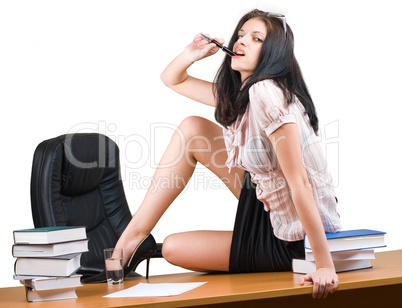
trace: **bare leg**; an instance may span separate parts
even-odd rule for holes
[[[151,232],[157,222],[170,205],[185,187],[193,173],[197,162],[201,163],[222,179],[235,196],[238,198],[241,190],[241,182],[245,171],[233,167],[230,174],[225,164],[227,156],[221,127],[208,120],[198,117],[189,117],[182,122],[176,132],[174,133],[154,175],[153,180],[141,205],[117,243],[115,247],[124,248],[123,264],[126,264],[129,258],[141,239]],[[176,179],[167,187],[158,185],[158,183],[166,182],[166,179]]]
[[[233,231],[192,231],[169,235],[163,243],[163,257],[169,262],[175,265],[194,271],[229,271],[229,258]]]

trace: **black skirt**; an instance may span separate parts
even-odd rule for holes
[[[232,240],[230,255],[229,271],[233,273],[262,272],[292,271],[291,262],[292,258],[303,258],[305,257],[303,240],[292,242],[284,241],[275,237],[268,212],[264,210],[263,203],[256,198],[256,186],[251,180],[250,174],[246,171],[243,182],[241,193],[239,200]]]

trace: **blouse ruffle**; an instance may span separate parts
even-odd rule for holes
[[[243,168],[244,170],[240,156],[240,146],[243,146],[245,143],[245,136],[244,132],[247,127],[248,119],[248,106],[245,113],[243,116],[239,116],[235,122],[230,126],[226,129],[224,127],[224,136],[226,148],[227,150],[228,158],[226,162],[226,166],[228,167],[230,172],[232,167]]]

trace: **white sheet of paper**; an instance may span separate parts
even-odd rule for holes
[[[179,295],[185,292],[189,291],[202,285],[208,282],[192,282],[188,283],[140,283],[130,288],[107,295],[102,297],[109,298],[134,297],[147,297],[170,296]]]

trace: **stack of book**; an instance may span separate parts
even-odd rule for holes
[[[88,241],[85,227],[67,227],[50,227],[19,230],[13,231],[14,239],[14,244],[12,248],[12,255],[17,258],[14,267],[15,272],[14,279],[19,280],[25,286],[27,299],[29,301],[38,301],[77,298],[75,288],[81,286],[80,279],[80,275],[75,274],[80,267],[80,262],[81,254],[88,251]]]
[[[341,272],[373,267],[370,260],[375,258],[374,249],[376,248],[385,247],[385,243],[384,239],[386,232],[366,229],[358,229],[356,230],[350,230],[333,233],[327,233],[326,235],[330,252],[333,260],[336,272]],[[305,259],[293,259],[292,262],[293,272],[305,274],[315,272],[316,266],[308,237],[306,236],[304,241],[305,247]]]

